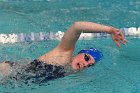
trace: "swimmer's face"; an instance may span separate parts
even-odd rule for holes
[[[79,70],[89,66],[95,64],[95,60],[94,59],[91,55],[82,53],[81,53],[77,55],[73,58],[72,64],[72,68],[76,70]]]

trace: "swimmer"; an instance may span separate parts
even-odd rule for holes
[[[73,71],[77,71],[81,70],[85,68],[93,65],[100,61],[103,55],[99,50],[94,48],[84,49],[77,53],[77,55],[73,56],[73,53],[76,46],[75,45],[82,32],[87,33],[99,33],[104,32],[110,34],[111,34],[112,39],[119,48],[121,43],[122,44],[126,45],[125,44],[127,41],[124,37],[123,33],[120,30],[110,26],[107,26],[91,22],[75,22],[75,23],[71,25],[64,35],[60,43],[52,50],[29,63],[21,66],[19,63],[12,62],[8,62],[0,63],[0,72],[4,75],[9,75],[10,78],[16,78],[16,80],[21,79],[28,80],[32,78],[34,78],[35,81],[33,82],[38,82],[40,79],[40,82],[42,82],[57,78],[62,77],[63,77],[68,74],[67,73],[66,71],[67,67],[70,67]],[[16,72],[16,71],[19,73],[14,74],[10,74],[13,72],[11,71]],[[18,67],[19,67],[18,71],[13,69],[17,68]],[[19,70],[20,68],[20,72]]]

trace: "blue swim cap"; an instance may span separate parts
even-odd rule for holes
[[[94,48],[89,48],[91,49],[84,49],[82,50],[77,54],[81,53],[85,53],[90,55],[94,58],[95,62],[96,62],[100,61],[103,56],[103,54],[98,50]]]

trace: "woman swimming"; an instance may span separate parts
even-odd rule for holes
[[[119,48],[120,46],[120,44],[125,44],[127,41],[124,37],[123,33],[120,30],[110,26],[106,26],[104,25],[98,24],[91,22],[75,22],[75,23],[71,25],[71,26],[64,35],[60,43],[52,50],[29,63],[25,65],[21,65],[18,63],[6,62],[0,63],[0,70],[1,74],[6,76],[12,79],[21,80],[23,79],[25,81],[32,79],[34,79],[33,83],[34,82],[42,82],[57,78],[66,76],[67,74],[66,67],[69,66],[70,66],[73,71],[77,71],[87,67],[93,65],[101,59],[103,55],[102,54],[99,50],[93,48],[81,50],[77,55],[73,57],[73,52],[75,48],[75,45],[79,37],[82,32],[87,33],[99,33],[104,32],[110,34],[111,34],[112,39],[116,44]],[[16,72],[14,74],[10,73],[12,72]],[[18,66],[18,70],[17,68]]]

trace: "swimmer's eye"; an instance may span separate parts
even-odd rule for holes
[[[90,59],[89,55],[85,54],[84,57],[85,61],[88,61],[86,62],[90,61]]]

